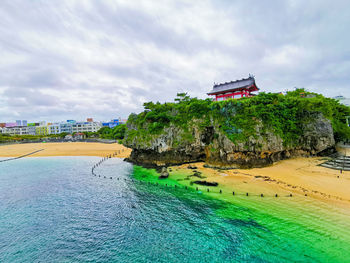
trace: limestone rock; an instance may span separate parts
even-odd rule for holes
[[[314,155],[331,148],[335,145],[333,130],[331,122],[320,113],[311,113],[303,119],[302,134],[293,147],[284,145],[283,141],[279,135],[265,127],[260,123],[255,127],[256,133],[254,137],[252,136],[243,141],[233,142],[224,134],[215,120],[211,121],[211,126],[199,129],[200,120],[192,122],[186,131],[180,127],[172,125],[166,128],[159,134],[150,136],[146,139],[136,137],[131,140],[125,139],[125,146],[133,149],[129,161],[147,166],[166,166],[201,161],[203,161],[213,167],[236,168],[263,167],[279,160],[299,156],[307,156]],[[168,174],[167,170],[163,168],[161,178],[166,178]]]
[[[161,171],[161,173],[159,177],[161,179],[168,178],[169,176],[169,174],[166,167],[163,167]]]

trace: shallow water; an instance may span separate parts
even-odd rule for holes
[[[316,204],[310,200],[278,201],[266,199],[262,202],[253,197],[248,200],[240,197],[233,201],[227,197],[227,202],[218,200],[214,196],[200,195],[195,192],[171,185],[171,180],[162,181],[163,186],[146,183],[155,179],[146,170],[135,167],[118,159],[111,159],[95,170],[101,177],[91,175],[91,166],[100,158],[90,157],[44,157],[42,158],[28,158],[0,163],[0,262],[350,262],[349,225],[343,221],[350,218],[347,214],[323,204]]]

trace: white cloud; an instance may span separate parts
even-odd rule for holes
[[[277,91],[290,89],[296,86],[304,87],[329,96],[341,94],[350,97],[350,52],[347,33],[350,9],[346,1],[336,1],[331,10],[326,2],[312,1],[263,1],[171,1],[93,1],[33,1],[3,1],[0,7],[0,49],[1,53],[0,68],[0,121],[9,121],[19,117],[34,120],[44,119],[49,120],[79,119],[89,116],[106,120],[118,116],[126,117],[132,111],[141,111],[143,102],[151,100],[168,101],[173,99],[177,92],[188,92],[193,96],[204,98],[214,82],[222,82],[245,77],[250,73],[255,74],[258,85],[263,91]]]

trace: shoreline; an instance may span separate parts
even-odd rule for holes
[[[131,149],[117,143],[112,143],[88,142],[47,142],[45,143],[28,143],[18,144],[4,145],[0,145],[0,157],[16,157],[28,154],[37,150],[44,149],[41,151],[26,157],[35,157],[70,156],[92,156],[103,157],[114,153],[119,150],[119,154],[114,157],[121,158],[125,158],[130,155]]]
[[[350,187],[350,172],[344,170],[342,174],[339,171],[319,166],[320,163],[324,162],[324,157],[310,157],[306,158],[297,158],[279,161],[270,166],[262,168],[238,169],[223,170],[214,168],[202,167],[206,163],[202,162],[172,166],[168,166],[169,177],[166,179],[158,180],[159,174],[155,168],[153,176],[160,184],[169,181],[188,188],[194,190],[198,189],[201,193],[212,196],[219,199],[227,199],[231,200],[235,191],[235,196],[246,196],[247,195],[265,199],[270,198],[277,199],[291,197],[313,201],[312,200],[334,205],[337,207],[349,210],[350,206],[350,193],[348,190]],[[192,183],[195,181],[205,181],[211,183],[218,183],[218,186],[211,186]]]
[[[291,195],[297,196],[307,199],[320,201],[350,208],[350,171],[338,172],[340,171],[319,166],[319,164],[325,161],[323,157],[301,157],[279,161],[269,166],[261,168],[241,169],[224,169],[204,167],[205,162],[189,163],[168,167],[169,177],[166,181],[171,180],[175,181],[179,184],[194,189],[201,189],[206,192],[209,188],[210,193],[222,191],[228,193],[235,192],[242,195],[247,193],[255,196],[272,197],[283,197]],[[18,157],[42,149],[43,150],[26,157],[81,156],[95,156],[102,157],[120,151],[116,158],[129,158],[131,149],[117,143],[108,144],[89,142],[65,142],[61,143],[44,143],[0,145],[0,157]],[[216,182],[219,186],[208,186],[197,184],[190,184],[194,181],[205,181],[210,182]],[[154,177],[158,180],[159,173],[155,173]],[[216,197],[221,199],[225,196],[220,194]],[[196,167],[196,169],[188,169],[188,167]],[[200,177],[194,175],[195,170]],[[150,166],[144,169],[152,169]]]

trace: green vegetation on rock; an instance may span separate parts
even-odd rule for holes
[[[193,140],[193,127],[202,130],[214,125],[234,143],[245,142],[251,138],[256,138],[263,132],[272,132],[282,138],[284,146],[291,147],[296,146],[303,131],[302,127],[317,114],[321,114],[331,122],[333,129],[335,140],[339,141],[350,138],[350,130],[346,123],[346,116],[350,116],[350,108],[333,99],[327,98],[322,95],[308,92],[303,89],[297,89],[284,95],[276,93],[267,93],[261,92],[258,96],[236,100],[232,99],[218,102],[208,99],[202,100],[195,98],[191,98],[185,93],[180,93],[173,103],[144,103],[144,111],[137,115],[132,113],[128,119],[125,143],[129,143],[135,139],[139,142],[147,142],[163,133],[165,128],[173,126],[181,128],[183,140],[189,141]],[[174,146],[182,142],[174,141]]]

